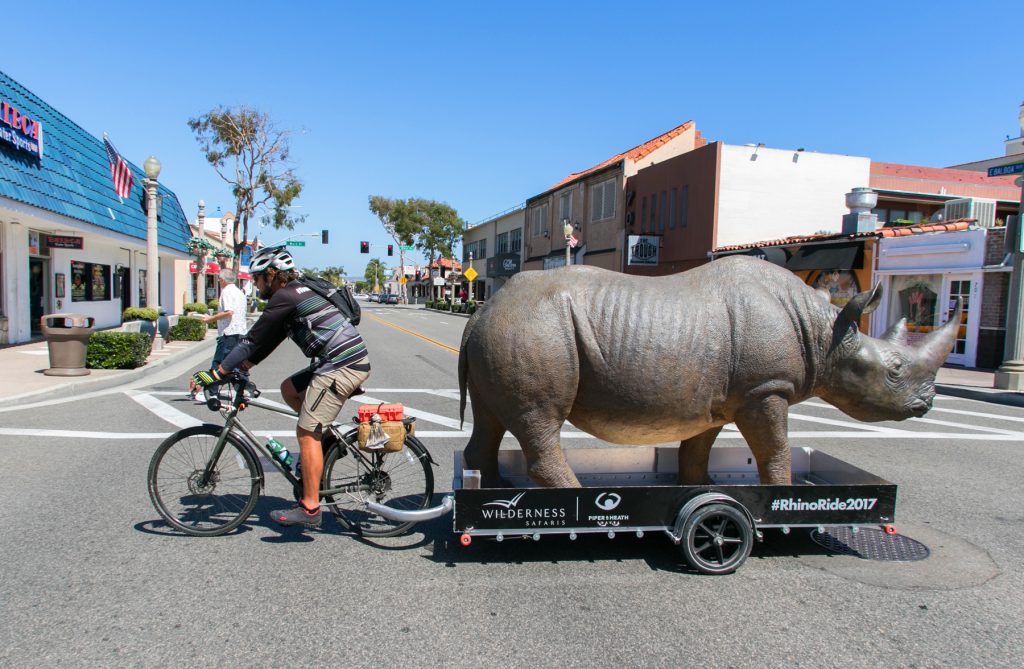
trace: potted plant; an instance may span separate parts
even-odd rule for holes
[[[160,315],[155,308],[141,307],[130,307],[125,309],[122,315],[123,322],[140,321],[140,331],[149,334],[151,339],[155,338],[156,330],[156,321],[159,319]]]

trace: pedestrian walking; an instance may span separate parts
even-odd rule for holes
[[[216,322],[218,330],[217,343],[211,366],[215,368],[221,363],[238,343],[246,332],[246,296],[236,285],[237,273],[233,270],[224,267],[219,273],[218,277],[221,289],[217,313],[201,318],[206,323]],[[201,389],[191,383],[190,394],[195,401],[202,401],[200,395]]]

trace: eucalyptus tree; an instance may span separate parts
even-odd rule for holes
[[[276,228],[292,229],[298,219],[291,217],[288,212],[289,207],[302,191],[303,185],[290,165],[289,130],[279,130],[269,115],[254,108],[245,105],[233,107],[219,106],[199,117],[190,119],[188,123],[207,160],[221,178],[230,186],[236,201],[233,235],[234,269],[238,270],[239,258],[248,238],[249,226],[259,208],[266,207],[272,212],[265,217],[265,222]]]
[[[418,233],[422,226],[422,220],[410,200],[393,199],[378,195],[370,195],[369,200],[369,210],[377,216],[385,230],[399,247],[400,275],[404,275],[405,267],[405,251],[403,247],[412,246]],[[400,298],[403,303],[408,303],[406,286],[402,285],[400,291]]]

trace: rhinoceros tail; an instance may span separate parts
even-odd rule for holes
[[[468,356],[465,336],[459,351],[458,373],[460,396],[460,431],[464,423],[464,412],[466,404],[467,377],[468,365]]]

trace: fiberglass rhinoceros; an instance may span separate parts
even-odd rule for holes
[[[789,484],[792,476],[787,437],[788,406],[816,396],[862,421],[900,420],[925,414],[933,402],[935,374],[952,348],[960,319],[960,305],[949,322],[915,346],[907,346],[903,320],[878,339],[859,333],[857,323],[881,301],[881,286],[855,296],[842,310],[830,304],[826,293],[812,289],[790,272],[760,259],[737,257],[720,260],[680,274],[660,277],[639,277],[583,266],[518,274],[466,324],[459,361],[460,413],[464,420],[467,387],[473,411],[472,435],[464,453],[467,467],[481,470],[484,485],[500,485],[496,454],[506,429],[521,443],[531,479],[541,486],[578,487],[579,481],[565,462],[558,436],[564,421],[611,443],[652,444],[679,440],[679,479],[682,484],[707,484],[709,451],[723,426],[733,421],[753,452],[762,484]]]

